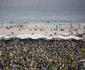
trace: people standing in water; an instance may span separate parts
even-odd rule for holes
[[[3,27],[3,22],[2,25]]]
[[[70,25],[70,31],[73,36],[73,31],[72,33],[73,27],[71,22]]]

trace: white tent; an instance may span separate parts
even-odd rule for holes
[[[17,35],[16,37],[23,39],[29,38],[34,39],[44,38],[45,36],[38,34],[31,35],[29,34],[25,34],[23,35]]]
[[[51,36],[45,36],[44,39],[48,40],[52,40],[54,38]]]
[[[37,34],[31,35],[32,37],[30,38],[34,39],[45,38],[45,36],[43,35]]]
[[[15,36],[13,35],[0,35],[0,40],[3,39],[8,40],[6,39],[15,38]]]
[[[69,36],[71,34],[69,33],[64,33],[61,35],[65,36]]]
[[[24,35],[17,35],[15,36],[22,39],[31,38],[31,35],[27,34],[22,34]]]
[[[58,36],[53,36],[53,38],[58,38],[67,40],[68,39],[72,39],[79,40],[83,38],[71,35],[56,35]]]
[[[72,36],[67,37],[70,39],[72,39],[79,40],[83,38],[79,37],[71,35]]]
[[[58,38],[63,39],[67,39],[67,37],[65,37],[62,35],[56,35],[58,36],[53,36],[53,38]]]
[[[63,35],[51,36],[47,36],[39,34],[33,34],[35,35],[28,34],[25,34],[21,35],[15,35],[17,36],[13,35],[0,35],[0,40],[3,39],[8,40],[6,39],[15,38],[19,38],[24,39],[28,38],[35,39],[39,39],[40,38],[50,40],[54,38],[57,39],[55,38],[65,39],[65,40],[69,39],[73,39],[78,40],[83,39],[81,38],[76,36],[70,35],[65,35],[61,34]]]

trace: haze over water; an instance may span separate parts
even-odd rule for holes
[[[4,22],[15,21],[24,21],[35,20],[39,20],[50,21],[48,20],[53,21],[79,21],[84,22],[85,20],[85,0],[0,0],[0,22]]]

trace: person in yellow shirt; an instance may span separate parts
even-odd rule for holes
[[[62,66],[61,68],[60,66],[60,70],[63,70]]]
[[[21,62],[23,64],[25,64],[24,58]]]
[[[8,70],[8,67],[4,67],[3,70]]]

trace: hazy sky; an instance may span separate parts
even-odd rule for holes
[[[1,21],[8,20],[33,20],[31,19],[36,20],[40,20],[45,19],[50,20],[50,19],[54,20],[52,19],[57,20],[61,19],[64,20],[62,19],[69,20],[75,20],[73,19],[77,20],[81,20],[84,21],[85,19],[85,0],[0,0],[0,19]]]

